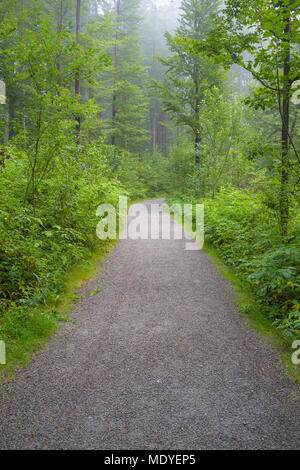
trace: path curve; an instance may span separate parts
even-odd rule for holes
[[[278,449],[299,448],[299,387],[291,382],[282,372],[278,352],[248,326],[247,321],[239,315],[234,304],[232,288],[217,272],[209,256],[204,251],[185,251],[183,240],[120,240],[101,269],[101,274],[83,289],[85,296],[78,301],[72,318],[78,322],[65,324],[27,368],[19,372],[16,378],[4,386],[0,398],[0,449],[7,449],[239,449]],[[102,286],[96,295],[89,296],[98,286]]]

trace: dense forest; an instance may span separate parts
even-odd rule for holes
[[[133,201],[164,196],[169,203],[204,203],[206,244],[214,247],[226,264],[230,266],[244,285],[252,290],[265,316],[287,337],[295,337],[300,331],[300,223],[299,208],[300,160],[300,34],[300,0],[225,0],[169,0],[0,0],[0,78],[4,84],[1,98],[0,117],[0,338],[5,340],[12,358],[22,358],[23,352],[51,333],[60,317],[58,308],[68,270],[93,255],[100,247],[95,231],[97,223],[96,208],[103,202],[117,205],[119,195],[126,195]]]

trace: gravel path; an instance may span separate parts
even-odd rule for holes
[[[65,324],[27,369],[20,371],[15,379],[2,387],[0,399],[0,449],[82,449],[278,449],[299,448],[299,387],[291,383],[281,370],[278,352],[250,328],[246,320],[239,315],[234,305],[232,288],[217,272],[209,256],[204,251],[185,251],[183,240],[120,240],[102,267],[99,276],[84,287],[84,297],[77,301],[73,317],[78,322]],[[100,292],[89,296],[98,287]]]

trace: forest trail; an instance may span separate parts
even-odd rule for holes
[[[0,448],[59,449],[247,449],[283,449],[299,447],[299,388],[290,382],[281,370],[278,352],[248,326],[248,322],[235,310],[233,290],[217,272],[209,256],[204,251],[185,251],[184,240],[120,240],[102,267],[99,276],[83,288],[84,296],[78,300],[72,318],[77,322],[65,324],[27,369],[20,371],[15,379],[2,387],[0,414]]]

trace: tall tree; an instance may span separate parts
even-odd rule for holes
[[[259,0],[226,0],[224,9],[207,41],[199,40],[190,41],[187,49],[191,52],[204,52],[216,58],[228,67],[234,64],[238,64],[250,73],[259,84],[253,99],[249,99],[247,103],[264,108],[273,106],[275,99],[278,103],[278,109],[281,120],[281,136],[280,189],[280,223],[282,236],[286,237],[288,233],[290,188],[291,164],[290,150],[292,146],[299,163],[299,157],[291,136],[290,124],[291,102],[291,95],[295,92],[294,85],[300,78],[300,63],[299,48],[300,40],[299,29],[300,25],[299,10],[299,0],[267,0],[263,2]]]
[[[117,70],[118,62],[118,42],[119,30],[119,26],[118,21],[119,23],[120,7],[120,0],[115,0],[115,16],[116,20],[115,31],[114,57],[114,64],[115,70]],[[114,86],[112,100],[112,120],[113,126],[116,121],[117,110],[116,105],[117,95],[116,84],[116,80],[114,80]],[[115,134],[113,131],[112,136],[112,145],[115,145]]]
[[[211,27],[212,23],[212,15],[216,13],[218,8],[218,1],[204,0],[183,0],[181,8],[181,14],[179,20],[179,27],[175,30],[175,37],[168,33],[166,35],[167,44],[172,55],[166,58],[161,58],[161,63],[165,66],[166,70],[164,81],[160,83],[156,81],[154,83],[164,103],[164,109],[171,114],[177,124],[181,125],[189,129],[192,133],[194,138],[195,158],[196,163],[199,163],[200,159],[199,151],[201,142],[201,137],[199,121],[200,117],[200,105],[206,90],[215,86],[220,87],[222,83],[222,74],[219,67],[211,59],[204,57],[200,57],[197,53],[186,51],[181,42],[177,40],[177,37],[194,40],[202,40],[206,38]]]
[[[144,21],[142,27],[142,44],[143,50],[146,60],[146,64],[150,77],[160,82],[163,78],[164,71],[164,67],[158,59],[158,56],[163,57],[167,57],[169,52],[164,35],[166,31],[173,32],[177,25],[176,23],[178,11],[178,0],[167,3],[158,3],[154,0],[143,0]],[[163,109],[163,104],[156,92],[150,89],[148,98],[149,102],[149,110],[147,124],[151,137],[151,144],[150,148],[153,153],[158,149],[167,155],[168,147],[175,141],[177,134],[177,130],[169,115]]]
[[[112,124],[112,143],[124,149],[136,153],[141,152],[145,143],[148,139],[144,124],[146,116],[147,104],[145,100],[145,87],[147,79],[146,69],[143,63],[143,58],[140,45],[140,31],[142,18],[140,12],[140,0],[116,0],[116,29],[115,42],[113,51],[114,61],[113,83]]]
[[[76,9],[76,43],[79,44],[80,25],[81,15],[81,0],[77,0]],[[78,70],[76,71],[75,80],[75,96],[79,96],[80,92],[80,71]],[[81,122],[81,119],[79,115],[76,118],[77,123],[76,127],[77,137],[78,143],[80,139]]]

